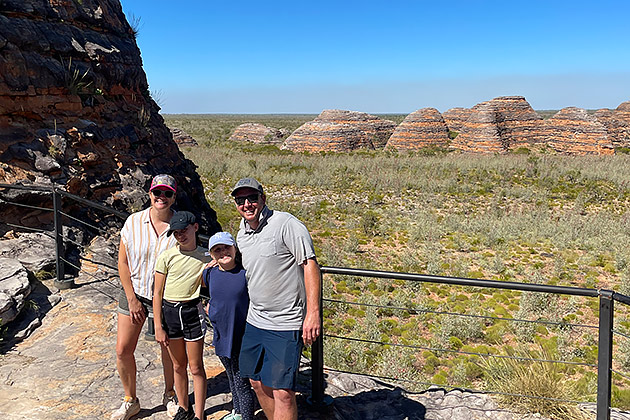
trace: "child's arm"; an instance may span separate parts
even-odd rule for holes
[[[169,343],[168,337],[162,326],[162,309],[163,293],[166,277],[164,273],[155,272],[154,279],[153,313],[154,317],[155,337],[156,341],[162,345],[167,346]]]

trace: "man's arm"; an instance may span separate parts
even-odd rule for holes
[[[321,282],[321,277],[319,265],[314,258],[306,259],[303,265],[307,305],[306,306],[306,316],[302,325],[303,340],[305,345],[311,345],[321,333],[320,312]]]
[[[127,299],[128,303],[131,321],[134,324],[140,324],[144,323],[146,316],[143,306],[137,298],[132,283],[130,270],[127,256],[126,247],[121,239],[119,247],[118,262],[118,269],[119,277]]]

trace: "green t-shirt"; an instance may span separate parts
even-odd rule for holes
[[[161,253],[158,257],[155,267],[155,271],[164,274],[166,278],[164,289],[163,299],[175,301],[187,301],[199,297],[201,282],[201,275],[206,264],[211,260],[211,256],[205,256],[205,248],[198,247],[192,251],[181,251],[178,245]]]

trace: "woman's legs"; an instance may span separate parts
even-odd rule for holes
[[[200,340],[186,342],[186,351],[188,355],[188,361],[193,381],[195,405],[195,414],[198,419],[203,420],[207,388],[207,384],[206,375],[203,362],[203,353],[204,341],[202,337]]]
[[[174,375],[174,384],[179,406],[188,411],[188,386],[187,365],[188,360],[186,351],[187,347],[183,338],[179,338],[177,339],[170,339],[168,349],[173,363]]]

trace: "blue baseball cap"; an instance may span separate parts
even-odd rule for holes
[[[209,239],[208,250],[205,255],[210,255],[210,251],[214,246],[219,245],[225,245],[236,246],[235,240],[232,235],[228,232],[217,232]]]

